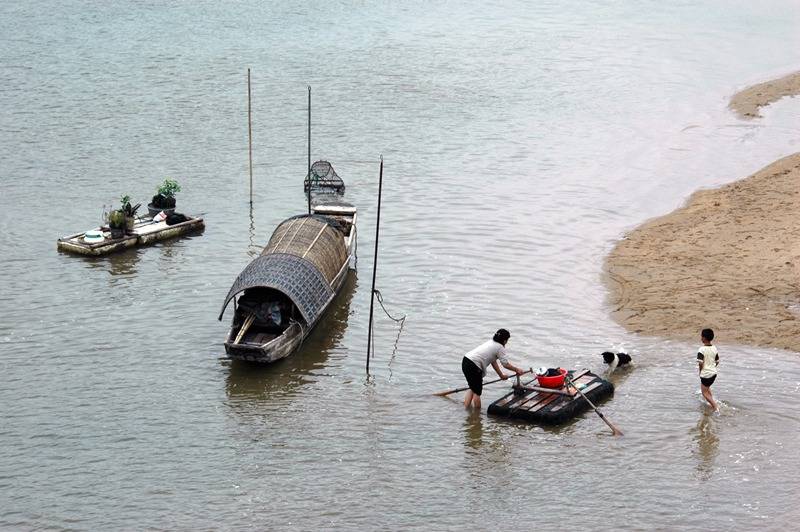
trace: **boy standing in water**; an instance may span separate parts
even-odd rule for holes
[[[717,376],[717,367],[719,364],[719,357],[718,352],[715,346],[711,344],[714,337],[714,331],[708,328],[701,331],[701,337],[702,345],[697,353],[698,367],[701,384],[701,391],[703,396],[713,409],[715,413],[719,413],[719,408],[712,395],[710,388]]]

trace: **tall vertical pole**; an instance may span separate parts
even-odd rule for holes
[[[247,83],[248,105],[248,130],[249,152],[249,166],[250,188],[250,202],[251,208],[253,203],[253,169],[252,146],[252,122],[251,99],[251,78],[250,67],[247,70]]]
[[[367,351],[366,370],[368,376],[369,374],[369,366],[371,355],[373,320],[374,299],[377,265],[379,231],[381,203],[383,164],[383,158],[381,154],[380,164],[377,212],[373,269],[370,307],[369,316],[368,343]]]
[[[307,194],[308,206],[308,214],[311,214],[311,143],[311,88],[312,87],[308,86],[308,168],[307,172],[308,188]]]

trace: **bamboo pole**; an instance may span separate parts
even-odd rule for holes
[[[253,168],[252,145],[252,121],[251,98],[251,76],[250,67],[247,70],[247,83],[248,105],[248,135],[249,157],[249,167],[250,189],[250,202],[251,208],[253,203]]]
[[[307,194],[308,208],[308,214],[311,214],[311,143],[311,88],[312,87],[308,86],[308,154],[308,168],[307,172],[308,188]]]
[[[369,317],[368,340],[367,352],[366,369],[367,375],[369,375],[369,365],[371,354],[372,339],[373,319],[375,289],[378,250],[379,232],[381,202],[383,163],[383,158],[381,154],[380,162],[379,179],[379,184],[376,225],[375,241],[373,267],[372,284]]]

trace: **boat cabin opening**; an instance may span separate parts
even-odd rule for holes
[[[289,297],[277,290],[265,287],[254,287],[245,290],[236,303],[232,329],[234,336],[233,344],[244,344],[259,345],[264,344],[280,336],[295,322],[303,319],[296,306]]]

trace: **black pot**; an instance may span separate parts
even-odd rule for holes
[[[153,217],[163,210],[167,215],[174,213],[176,207],[168,208],[155,207],[152,203],[147,205],[150,217]]]
[[[125,234],[125,228],[123,227],[120,228],[112,227],[110,228],[111,238],[112,239],[118,239],[122,238]]]

